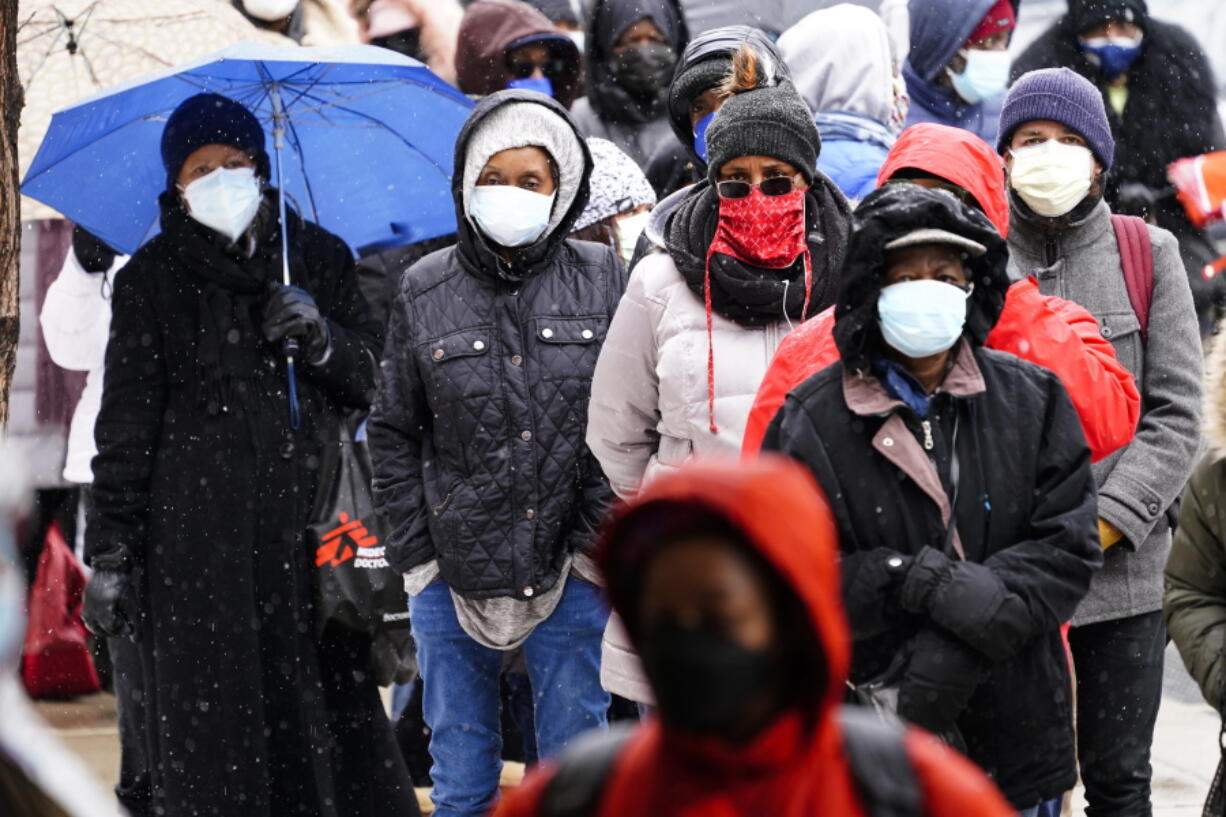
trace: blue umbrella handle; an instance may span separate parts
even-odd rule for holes
[[[282,350],[286,360],[287,387],[289,410],[289,420],[291,429],[297,431],[300,426],[300,413],[296,379],[295,357],[299,354],[299,341],[295,338],[284,338]]]

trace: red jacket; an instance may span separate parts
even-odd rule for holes
[[[1140,397],[1133,377],[1119,360],[1090,313],[1075,303],[1041,294],[1034,279],[1014,282],[1007,294],[1004,310],[987,340],[987,347],[1010,353],[1053,371],[1066,387],[1077,411],[1095,462],[1132,441],[1140,414]],[[942,177],[970,192],[1004,236],[1008,229],[1008,208],[1003,167],[999,156],[973,133],[959,129],[925,122],[903,131],[877,176],[879,185],[903,168],[916,168]],[[742,450],[747,457],[757,454],[766,430],[789,391],[839,358],[832,335],[833,307],[802,324],[782,341],[758,390],[746,427]]]
[[[825,652],[829,672],[822,681],[814,680],[812,698],[801,702],[743,747],[669,732],[657,721],[646,722],[632,737],[613,768],[596,816],[649,815],[656,817],[736,817],[749,814],[769,814],[773,817],[811,817],[815,815],[866,817],[842,750],[842,737],[835,713],[842,699],[850,661],[850,638],[840,599],[836,535],[831,513],[809,471],[789,460],[770,456],[751,466],[709,460],[660,477],[612,521],[606,541],[618,541],[618,525],[644,503],[658,501],[701,504],[739,529],[793,591],[809,613],[816,638]],[[904,739],[930,817],[1013,817],[1015,813],[992,783],[968,761],[925,733],[911,728]],[[495,817],[534,817],[553,768],[546,763],[495,809]],[[638,575],[630,559],[644,556],[605,547],[601,558],[614,608],[624,613],[639,601],[619,585],[619,576]]]

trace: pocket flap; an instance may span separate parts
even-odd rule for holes
[[[589,344],[601,341],[606,333],[608,320],[604,315],[587,317],[538,317],[532,319],[535,336],[543,342],[558,344]]]
[[[491,343],[491,330],[487,328],[475,328],[460,331],[423,343],[427,356],[435,362],[439,363],[458,357],[482,355],[489,352]]]
[[[1100,334],[1109,341],[1115,341],[1130,334],[1140,332],[1140,323],[1135,313],[1130,310],[1126,312],[1116,312],[1103,314],[1098,316],[1100,323]]]

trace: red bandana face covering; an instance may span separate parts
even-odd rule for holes
[[[708,342],[708,408],[710,433],[719,434],[719,429],[715,419],[715,378],[714,341],[710,276],[711,257],[716,253],[722,253],[754,267],[766,269],[785,269],[803,255],[805,266],[805,294],[801,316],[807,318],[812,287],[812,268],[805,223],[805,196],[807,189],[796,189],[781,196],[766,196],[756,184],[746,198],[720,198],[718,221],[714,237],[707,251],[704,289]]]

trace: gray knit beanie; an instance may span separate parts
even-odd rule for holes
[[[1112,165],[1115,145],[1101,94],[1094,84],[1069,68],[1062,67],[1037,70],[1026,73],[1016,81],[1007,94],[1001,113],[997,151],[1003,154],[1017,128],[1026,122],[1045,120],[1058,122],[1081,135],[1086,141],[1088,146],[1105,170]]]
[[[790,162],[811,184],[820,150],[820,139],[812,113],[791,82],[786,80],[777,84],[761,86],[729,96],[712,121],[706,133],[709,164],[708,176],[712,183],[717,183],[720,168],[729,161],[740,156],[763,155]]]

